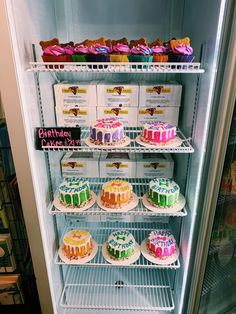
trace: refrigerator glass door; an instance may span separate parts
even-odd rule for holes
[[[235,110],[232,123],[224,165],[217,205],[211,237],[206,268],[203,283],[199,313],[235,313],[236,309],[236,231],[236,110]]]

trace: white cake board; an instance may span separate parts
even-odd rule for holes
[[[82,265],[89,262],[90,261],[96,256],[98,249],[98,244],[92,238],[92,249],[89,254],[83,257],[76,259],[70,259],[65,256],[63,252],[62,245],[59,249],[59,256],[62,261],[66,264],[75,265]]]
[[[144,257],[149,261],[155,264],[166,265],[172,264],[173,263],[178,259],[179,255],[179,250],[176,246],[176,253],[172,256],[165,259],[160,259],[154,256],[148,248],[147,245],[147,239],[146,239],[142,241],[141,246],[141,252]]]
[[[95,144],[90,141],[90,138],[86,138],[84,141],[86,145],[92,148],[110,149],[116,148],[120,148],[128,146],[130,144],[131,140],[128,136],[125,136],[125,141],[121,143],[117,143],[113,145],[99,145]]]
[[[184,207],[186,203],[186,201],[183,195],[181,194],[179,194],[179,198],[178,203],[170,207],[165,207],[155,206],[151,204],[148,200],[148,193],[146,193],[142,198],[143,205],[149,210],[158,213],[173,213],[181,211]]]
[[[82,212],[88,209],[94,205],[97,199],[97,198],[96,194],[92,191],[90,189],[91,197],[90,201],[83,206],[81,207],[66,206],[61,203],[59,197],[59,193],[57,193],[54,199],[53,204],[59,211],[64,212],[71,213]]]
[[[98,196],[97,201],[98,206],[104,210],[108,212],[115,213],[121,213],[129,211],[133,209],[138,205],[139,201],[139,200],[138,196],[134,193],[132,193],[133,198],[131,202],[130,202],[126,205],[125,205],[120,208],[110,208],[103,205],[101,198],[101,192]]]
[[[141,253],[140,251],[140,247],[137,243],[136,241],[135,246],[135,252],[128,258],[123,259],[119,260],[112,257],[110,255],[107,250],[107,242],[105,242],[102,247],[102,253],[105,260],[111,264],[118,266],[125,266],[130,265],[136,262],[139,258]]]
[[[176,137],[175,139],[170,141],[166,143],[157,143],[153,144],[146,142],[142,141],[140,135],[138,135],[135,140],[137,143],[145,147],[150,148],[175,148],[181,146],[183,142],[183,140],[177,136]]]

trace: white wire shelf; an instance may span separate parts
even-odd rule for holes
[[[87,227],[86,228],[91,234],[93,238],[98,244],[98,252],[94,258],[89,262],[83,265],[77,265],[67,264],[74,267],[76,267],[103,266],[110,268],[119,268],[120,266],[114,265],[107,262],[104,258],[102,254],[102,245],[106,242],[108,237],[112,231],[116,229],[120,229],[124,228],[130,231],[133,235],[137,243],[140,244],[148,235],[153,229],[168,229],[168,225],[159,223],[154,223],[150,225],[146,226],[145,223],[138,224],[131,223],[129,224],[121,223],[116,227],[113,225],[108,223],[104,223],[98,228],[92,224]],[[179,259],[172,264],[162,265],[158,265],[150,262],[144,258],[142,254],[141,254],[139,259],[134,263],[130,265],[126,266],[121,266],[123,268],[131,268],[164,269],[176,269],[180,267],[180,263]],[[54,260],[55,264],[64,265],[68,265],[62,261],[57,250]],[[63,235],[70,230],[74,229],[76,227],[77,229],[79,225],[73,223],[73,227],[68,227],[64,230]],[[82,228],[86,227],[84,225],[80,224]]]
[[[157,272],[150,269],[146,269],[141,272],[137,269],[108,269],[86,268],[82,271],[75,268],[69,268],[65,280],[65,284],[60,301],[60,306],[64,308],[73,309],[86,309],[121,310],[156,311],[161,310],[166,311],[170,311],[174,309],[174,303],[170,286],[167,271]]]
[[[49,213],[55,215],[64,215],[66,214],[80,216],[87,216],[87,218],[91,220],[93,216],[97,216],[95,221],[98,221],[98,218],[101,217],[101,219],[105,218],[112,221],[121,221],[129,217],[129,221],[140,221],[141,217],[149,219],[153,219],[156,217],[168,217],[172,216],[177,217],[182,217],[187,215],[187,211],[185,206],[180,212],[171,212],[171,208],[168,213],[159,213],[153,212],[149,210],[143,205],[142,200],[142,196],[147,192],[148,188],[148,184],[151,178],[134,179],[130,179],[124,178],[132,184],[134,193],[138,196],[139,200],[138,206],[131,210],[124,213],[112,213],[105,211],[99,207],[96,202],[92,207],[85,211],[81,212],[63,212],[59,210],[54,206],[50,206]],[[112,179],[113,178],[88,178],[90,184],[91,190],[95,192],[97,196],[101,190],[103,183]]]
[[[36,72],[88,72],[117,73],[204,73],[204,69],[202,69],[200,63],[144,63],[125,63],[109,62],[83,63],[65,62],[67,63],[59,62],[30,62],[27,71]]]
[[[187,139],[181,131],[177,128],[177,134],[183,142],[182,142],[181,146],[173,148],[156,148],[155,146],[152,148],[148,148],[139,144],[135,141],[136,137],[141,133],[142,127],[129,127],[125,128],[125,133],[131,140],[130,144],[125,147],[116,147],[106,148],[94,147],[90,147],[85,144],[85,139],[89,138],[90,134],[90,127],[82,127],[81,132],[81,146],[44,146],[41,148],[45,151],[69,151],[92,152],[122,152],[145,153],[176,153],[193,153],[194,150],[190,143],[191,139]]]

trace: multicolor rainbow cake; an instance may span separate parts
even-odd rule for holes
[[[102,187],[102,191],[101,200],[103,205],[109,208],[120,208],[123,206],[127,205],[133,199],[132,190],[132,185],[128,182],[124,180],[119,179],[115,179],[108,182],[104,183]]]
[[[66,178],[61,184],[59,187],[59,196],[61,204],[65,206],[80,207],[84,206],[85,204],[89,202],[91,198],[91,194],[90,190],[89,183],[86,179],[78,178]]]
[[[178,185],[171,179],[163,178],[155,178],[149,182],[148,199],[152,206],[153,205],[157,207],[171,207],[177,203],[179,198],[180,189]]]
[[[90,141],[95,144],[98,145],[114,145],[122,143],[125,141],[124,128],[123,124],[115,118],[103,118],[105,119],[100,119],[98,120],[91,126],[90,131]]]
[[[175,254],[177,249],[176,242],[173,236],[169,230],[165,230],[161,229],[159,230],[155,230],[150,233],[148,237],[147,245],[152,254],[159,259],[163,260],[167,259]]]
[[[92,249],[92,238],[90,233],[86,230],[72,230],[70,231],[64,235],[63,239],[62,248],[63,252],[68,259],[76,259],[84,257],[90,253]]]
[[[129,258],[135,251],[135,240],[133,236],[129,231],[125,230],[116,230],[111,233],[108,238],[107,245],[107,250],[111,257],[115,259],[122,259]]]
[[[170,141],[175,139],[176,135],[176,127],[168,123],[162,122],[150,122],[145,124],[144,124],[141,136],[141,140],[150,144],[153,144],[166,143]]]

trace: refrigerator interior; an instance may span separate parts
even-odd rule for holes
[[[211,107],[214,87],[224,9],[227,1],[218,1],[188,0],[149,0],[145,2],[140,0],[100,1],[64,0],[20,1],[12,0],[7,3],[9,22],[22,102],[22,114],[24,122],[35,193],[53,304],[55,313],[77,313],[77,308],[83,309],[78,313],[94,313],[94,309],[102,312],[103,309],[117,310],[168,311],[184,312],[188,297],[186,285],[190,283],[191,273],[190,257],[194,257],[193,237],[199,227],[194,224],[196,215],[201,213],[202,208],[198,208],[198,194],[201,181],[205,147],[211,110],[218,110]],[[61,181],[60,161],[64,153],[59,151],[45,152],[34,150],[34,128],[40,126],[49,127],[56,126],[54,106],[53,84],[60,81],[76,82],[105,79],[114,82],[129,80],[137,81],[142,80],[153,82],[178,81],[183,85],[182,99],[180,110],[179,127],[187,138],[191,138],[194,149],[194,154],[184,153],[174,154],[175,168],[174,177],[186,199],[186,217],[156,216],[138,214],[135,218],[129,215],[124,215],[117,221],[108,215],[75,216],[65,215],[50,215],[54,193]],[[193,73],[189,74],[179,73],[100,73],[58,72],[42,73],[27,71],[30,61],[41,61],[41,49],[38,41],[58,37],[61,42],[75,41],[79,42],[87,38],[97,38],[101,36],[108,38],[119,38],[126,36],[129,40],[145,36],[150,42],[158,37],[168,40],[173,37],[190,36],[196,62],[201,62],[201,67],[205,69],[205,74]],[[111,230],[123,227],[133,232],[139,244],[151,230],[162,227],[171,229],[180,247],[180,256],[178,261],[169,267],[151,266],[142,261],[135,267],[111,267],[98,255],[94,261],[86,266],[76,267],[64,265],[58,259],[57,253],[59,242],[65,231],[74,227],[88,228],[98,243],[104,243]],[[142,195],[146,182],[134,180],[134,189]],[[103,180],[97,178],[93,183],[96,190],[100,189]]]

